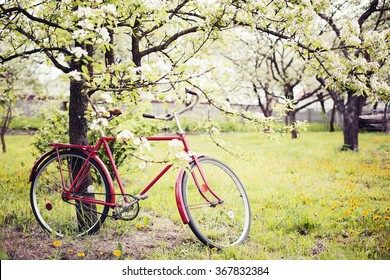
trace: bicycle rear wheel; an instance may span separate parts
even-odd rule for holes
[[[96,232],[104,221],[109,211],[109,206],[82,202],[72,199],[67,200],[63,193],[63,181],[67,191],[89,156],[79,151],[60,151],[60,167],[56,152],[51,155],[39,166],[36,176],[33,178],[30,191],[30,201],[33,212],[37,220],[44,230],[59,237],[70,236],[79,236]],[[80,188],[77,192],[72,194],[73,197],[81,198],[86,197],[107,202],[110,200],[110,191],[108,181],[101,167],[94,159],[90,159],[84,172],[79,176],[77,184]],[[61,172],[63,177],[62,182]]]
[[[201,242],[210,247],[222,248],[243,243],[249,234],[251,221],[251,212],[249,202],[244,187],[233,171],[223,163],[215,159],[204,157],[199,158],[201,169],[205,176],[209,189],[204,183],[198,168],[194,162],[191,164],[189,172],[185,173],[182,180],[182,193],[185,210],[190,220],[189,225],[191,229]],[[219,200],[212,194],[214,193],[221,200]],[[196,179],[189,179],[190,176]],[[198,187],[195,182],[198,181]]]

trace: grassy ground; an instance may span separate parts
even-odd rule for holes
[[[59,248],[53,245],[55,238],[42,234],[33,216],[29,203],[29,192],[28,175],[34,159],[31,155],[31,136],[23,135],[7,137],[9,153],[0,155],[0,240],[1,258],[22,259],[75,259],[79,258],[96,259],[111,259],[119,257],[113,255],[114,250],[119,249],[123,252],[120,258],[155,259],[390,259],[390,147],[390,135],[373,133],[360,135],[360,152],[342,152],[339,148],[342,143],[342,133],[312,132],[302,134],[301,138],[293,141],[288,137],[269,140],[254,133],[234,133],[221,135],[233,151],[251,154],[243,159],[238,159],[219,149],[206,136],[194,135],[189,137],[192,148],[198,154],[206,154],[220,159],[228,164],[243,181],[249,196],[253,213],[251,230],[248,243],[218,252],[209,250],[200,244],[186,226],[182,225],[175,205],[173,188],[176,172],[172,172],[150,192],[150,199],[141,202],[141,215],[133,222],[119,222],[108,220],[97,234],[91,237],[73,240],[63,239]],[[145,169],[136,174],[124,174],[130,193],[135,193],[156,174],[155,170]]]

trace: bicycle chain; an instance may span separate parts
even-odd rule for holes
[[[91,208],[87,207],[84,208],[87,210],[93,212],[97,214],[100,214],[105,216],[108,217],[115,219],[119,219],[115,216],[115,213],[110,215],[111,214],[105,214],[102,212],[100,212]],[[77,207],[77,204],[75,203],[73,203],[68,200],[66,202],[65,200],[63,201],[69,204],[73,205]],[[105,195],[105,193],[95,193],[93,194],[100,195]],[[118,196],[122,196],[122,194],[109,194],[111,195]]]

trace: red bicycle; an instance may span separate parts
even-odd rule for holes
[[[105,137],[102,131],[101,137],[95,145],[48,144],[53,148],[43,155],[35,162],[30,175],[31,188],[30,193],[30,200],[33,212],[37,220],[44,230],[59,237],[68,236],[77,236],[96,233],[107,217],[124,220],[132,220],[139,214],[139,201],[146,199],[148,190],[173,166],[168,163],[159,174],[139,193],[135,195],[131,195],[126,192],[119,175],[108,142],[117,140],[113,137]],[[175,120],[178,127],[178,134],[173,136],[162,136],[144,137],[149,141],[166,141],[179,140],[183,145],[183,150],[190,159],[188,166],[183,166],[178,174],[175,186],[175,192],[177,207],[183,223],[188,225],[199,240],[207,246],[221,248],[243,243],[246,239],[250,230],[251,218],[251,210],[245,189],[236,174],[227,166],[218,160],[204,156],[198,156],[191,153],[185,134],[180,125],[179,116],[194,107],[199,102],[199,94],[186,89],[186,93],[194,96],[190,104],[178,112],[161,117],[145,114],[144,117],[169,121]],[[120,192],[116,193],[114,189],[114,182],[107,168],[97,154],[102,147],[104,147]],[[117,110],[111,117],[117,117],[121,112]]]

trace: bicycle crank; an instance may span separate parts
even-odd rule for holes
[[[139,199],[136,197],[126,194],[127,195],[122,195],[117,199],[115,209],[114,207],[114,212],[112,216],[114,219],[123,220],[132,220],[137,217],[137,216],[139,212],[139,202],[138,204]]]

